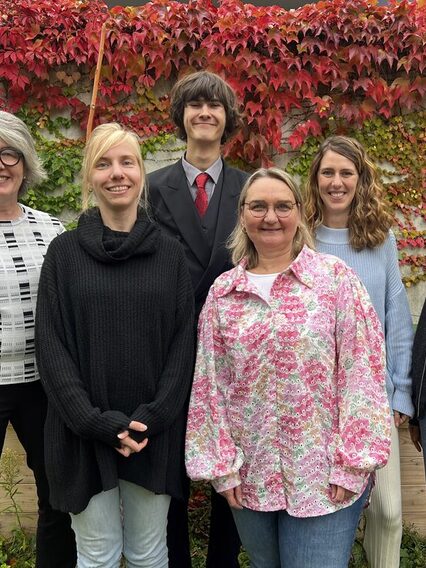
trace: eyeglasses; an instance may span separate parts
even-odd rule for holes
[[[256,201],[245,202],[244,205],[246,205],[251,214],[256,218],[264,218],[267,214],[270,207],[267,203],[263,201]],[[296,202],[282,201],[283,202],[278,202],[274,205],[272,207],[277,217],[282,219],[288,217],[291,213],[294,207],[298,205]]]
[[[21,159],[23,159],[23,153],[11,147],[6,147],[1,149],[0,150],[0,162],[5,166],[14,166],[18,164]]]

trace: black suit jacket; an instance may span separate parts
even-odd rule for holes
[[[200,219],[189,190],[187,180],[181,160],[174,164],[153,172],[148,176],[149,198],[152,213],[155,219],[166,233],[178,239],[183,245],[194,289],[196,310],[197,317],[205,301],[209,289],[213,282],[221,273],[232,268],[229,254],[225,244],[236,223],[239,194],[248,176],[246,172],[230,167],[224,162],[222,172],[215,189],[213,197],[217,202],[218,211],[212,236],[212,244],[209,244],[203,224]]]

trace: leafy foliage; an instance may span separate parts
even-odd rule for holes
[[[19,479],[19,458],[17,452],[8,448],[2,453],[0,460],[0,486],[4,491],[10,500],[11,504],[1,511],[4,512],[13,512],[19,529],[21,532],[23,530],[21,517],[22,513],[22,510],[17,501],[17,496],[19,493],[19,485],[23,479]]]
[[[384,163],[388,157],[386,137],[403,146],[391,148],[394,170],[400,172],[389,184],[390,200],[397,212],[401,243],[420,248],[424,234],[418,234],[417,221],[425,216],[425,181],[424,152],[426,133],[424,113],[426,88],[426,4],[422,2],[392,0],[384,7],[373,0],[329,0],[287,11],[277,6],[257,7],[234,0],[222,0],[217,7],[211,0],[190,0],[187,4],[166,0],[157,0],[138,7],[114,7],[109,11],[101,0],[38,0],[0,0],[0,106],[29,118],[51,176],[49,182],[27,197],[29,202],[56,213],[64,207],[76,211],[79,207],[78,189],[71,177],[79,166],[83,141],[70,139],[61,134],[71,123],[85,129],[102,24],[106,25],[106,41],[97,106],[97,121],[119,121],[159,147],[173,130],[169,117],[169,88],[178,77],[192,69],[209,69],[222,75],[236,89],[244,117],[243,129],[225,147],[225,154],[245,169],[271,164],[281,154],[298,150],[302,161],[308,158],[303,154],[311,137],[319,138],[330,132],[356,132],[368,142],[376,122],[381,127],[381,141],[376,150],[368,143],[375,159]],[[402,258],[402,263],[415,268],[406,283],[411,285],[424,275],[424,256],[412,254]],[[404,118],[411,112],[412,125]],[[65,188],[64,197],[59,194],[59,187]]]
[[[402,538],[400,559],[400,568],[420,568],[426,565],[426,542],[413,527],[405,527]]]
[[[35,544],[34,537],[26,533],[22,525],[22,510],[17,501],[17,497],[20,492],[20,484],[23,480],[20,478],[19,463],[19,457],[16,451],[6,448],[2,453],[0,460],[0,486],[4,491],[10,501],[10,505],[4,508],[1,512],[13,512],[17,526],[7,538],[0,537],[0,568],[6,568],[11,565],[17,568],[34,568],[35,564]]]
[[[156,97],[152,88],[165,79],[173,79],[190,68],[209,68],[225,76],[236,90],[245,110],[246,127],[239,137],[231,142],[228,151],[250,163],[269,159],[271,153],[283,151],[281,130],[295,110],[299,117],[286,141],[293,147],[299,147],[308,135],[319,135],[323,130],[324,120],[332,116],[350,123],[360,123],[376,115],[388,118],[405,110],[421,109],[426,91],[426,56],[424,51],[426,10],[411,2],[396,2],[387,7],[365,0],[337,0],[311,5],[289,12],[275,6],[255,7],[236,0],[223,0],[217,8],[208,0],[190,1],[188,5],[162,0],[136,8],[114,7],[109,14],[101,1],[62,0],[58,2],[1,0],[0,7],[2,19],[0,30],[3,104],[16,111],[26,102],[43,112],[53,109],[66,109],[85,126],[89,106],[83,103],[81,93],[90,90],[92,69],[96,65],[101,24],[108,22],[98,113],[103,120],[119,120],[147,136],[172,129],[167,113],[168,97]]]

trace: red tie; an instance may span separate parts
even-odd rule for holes
[[[195,179],[195,182],[197,187],[197,191],[195,201],[195,205],[198,211],[201,218],[204,216],[208,207],[208,198],[206,190],[206,181],[210,178],[209,174],[205,173],[199,173]]]

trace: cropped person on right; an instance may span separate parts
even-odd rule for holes
[[[375,166],[367,155],[362,145],[355,139],[344,136],[332,136],[323,142],[311,165],[308,184],[307,207],[307,220],[315,235],[317,250],[337,256],[354,269],[366,288],[381,322],[386,342],[387,392],[391,412],[393,416],[391,454],[388,464],[378,472],[370,506],[366,510],[366,525],[364,546],[371,568],[398,568],[400,563],[400,548],[402,533],[402,516],[398,427],[414,414],[411,398],[410,357],[412,341],[412,322],[406,293],[400,275],[395,238],[391,230],[393,219],[387,211]]]
[[[425,474],[426,472],[426,448],[424,443],[426,440],[426,300],[425,300],[417,327],[413,345],[412,356],[413,399],[415,413],[413,419],[411,419],[409,427],[411,439],[417,450],[421,452],[423,447],[423,456],[425,464]]]

